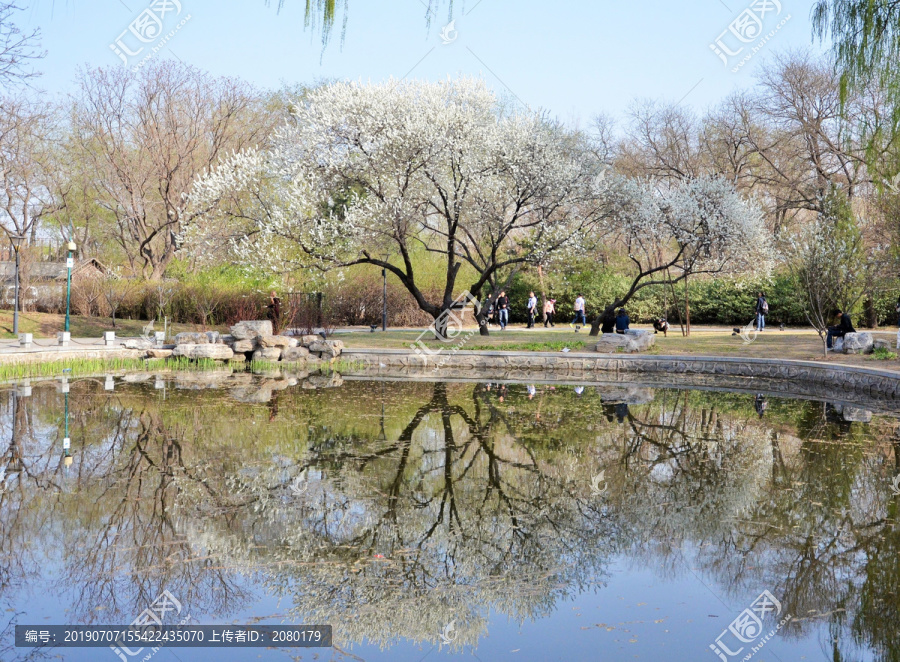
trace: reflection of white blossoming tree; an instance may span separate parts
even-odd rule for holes
[[[778,406],[760,420],[748,395],[659,390],[619,414],[597,415],[636,393],[616,386],[589,388],[576,400],[566,388],[543,389],[533,401],[511,390],[503,402],[484,384],[386,383],[383,396],[392,406],[379,423],[372,383],[349,381],[325,398],[283,385],[281,407],[221,407],[238,393],[196,388],[202,383],[225,383],[272,391],[272,378],[230,373],[227,381],[194,374],[179,375],[162,404],[138,384],[123,384],[104,408],[97,407],[93,379],[72,382],[72,416],[79,421],[68,477],[59,474],[58,440],[61,393],[36,383],[32,397],[12,400],[0,390],[0,427],[13,431],[17,472],[8,471],[8,489],[0,494],[0,604],[47,585],[48,567],[64,568],[77,620],[90,623],[99,618],[131,619],[164,587],[197,614],[224,616],[240,610],[256,585],[292,602],[291,619],[332,623],[339,646],[365,640],[387,646],[401,638],[436,643],[448,624],[455,622],[454,647],[475,644],[483,633],[488,609],[520,622],[546,615],[561,601],[603,581],[609,558],[626,559],[676,575],[690,572],[737,599],[769,586],[792,614],[823,613],[845,604],[834,625],[890,652],[899,615],[892,602],[900,585],[898,507],[884,458],[900,451],[890,418],[864,425],[832,420],[820,403],[794,403],[796,427]],[[590,495],[591,476],[603,469],[610,489],[600,500]],[[797,635],[808,635],[816,620],[794,624]],[[291,489],[299,475],[305,484],[301,494]]]
[[[454,306],[463,273],[468,291],[479,300],[495,298],[519,268],[544,262],[549,256],[575,244],[604,209],[589,185],[597,167],[596,159],[572,134],[538,114],[507,112],[482,81],[464,79],[437,83],[406,81],[372,85],[340,83],[316,89],[294,108],[293,122],[274,135],[270,150],[248,150],[235,155],[195,183],[192,194],[194,208],[203,212],[183,234],[187,243],[200,247],[229,236],[234,255],[239,262],[283,274],[306,265],[324,269],[368,264],[393,274],[415,299],[420,308],[437,320]],[[441,264],[443,282],[437,297],[428,296],[415,269],[416,254],[423,251],[431,257],[429,264]]]
[[[399,638],[436,641],[448,623],[455,622],[454,646],[475,645],[486,629],[484,609],[497,609],[519,622],[547,615],[558,600],[601,580],[605,561],[615,544],[605,517],[573,483],[574,477],[587,482],[587,472],[573,464],[563,469],[543,466],[508,433],[505,420],[495,411],[468,408],[452,402],[445,385],[437,384],[431,399],[415,412],[396,440],[362,450],[352,438],[339,443],[333,436],[313,455],[313,467],[331,467],[327,480],[313,481],[307,493],[287,510],[272,495],[272,487],[284,480],[282,471],[242,471],[240,501],[253,500],[257,513],[237,512],[232,515],[255,520],[255,543],[219,518],[194,521],[189,536],[213,554],[238,567],[278,566],[266,581],[272,591],[292,596],[295,617],[333,624],[342,642],[369,641],[388,646]],[[356,446],[355,458],[337,461],[348,452],[343,443]],[[274,518],[270,541],[265,535],[269,518]],[[297,518],[293,526],[283,526],[289,516]]]

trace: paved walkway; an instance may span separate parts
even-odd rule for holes
[[[9,355],[56,351],[63,352],[72,352],[80,349],[93,351],[102,350],[118,350],[122,349],[125,341],[135,337],[117,337],[114,344],[107,347],[103,338],[72,338],[68,347],[62,347],[55,338],[35,338],[30,348],[22,347],[18,340],[0,340],[0,356]]]

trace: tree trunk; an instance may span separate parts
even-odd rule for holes
[[[599,336],[602,322],[615,320],[615,312],[617,308],[623,305],[628,301],[626,300],[618,299],[605,308],[602,313],[598,314],[592,322],[591,329],[589,336]]]
[[[878,325],[877,314],[873,300],[870,295],[866,295],[864,302],[864,311],[866,322],[866,326],[871,329],[876,329]]]
[[[489,336],[488,321],[488,306],[483,306],[475,317],[476,322],[479,327],[479,334],[482,336]]]
[[[685,303],[685,329],[683,334],[686,338],[690,336],[690,315],[689,292],[689,288],[688,277],[686,274],[684,279],[685,289],[685,295],[684,299]]]
[[[538,265],[538,271],[540,286],[540,306],[538,309],[540,312],[540,321],[545,322],[546,317],[544,312],[544,306],[546,306],[547,298],[542,269],[542,265]]]
[[[669,278],[669,286],[671,290],[673,297],[673,306],[676,313],[678,317],[679,324],[683,337],[685,334],[685,329],[683,317],[681,308],[677,302],[677,295],[675,289],[670,277]],[[668,270],[667,272],[667,278],[668,276]]]

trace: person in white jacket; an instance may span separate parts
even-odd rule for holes
[[[537,312],[538,301],[534,293],[530,291],[527,305],[528,323],[527,328],[533,328]]]

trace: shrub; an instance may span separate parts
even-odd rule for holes
[[[893,360],[897,358],[897,354],[891,351],[887,348],[879,347],[874,349],[873,353],[871,358],[877,360]]]

